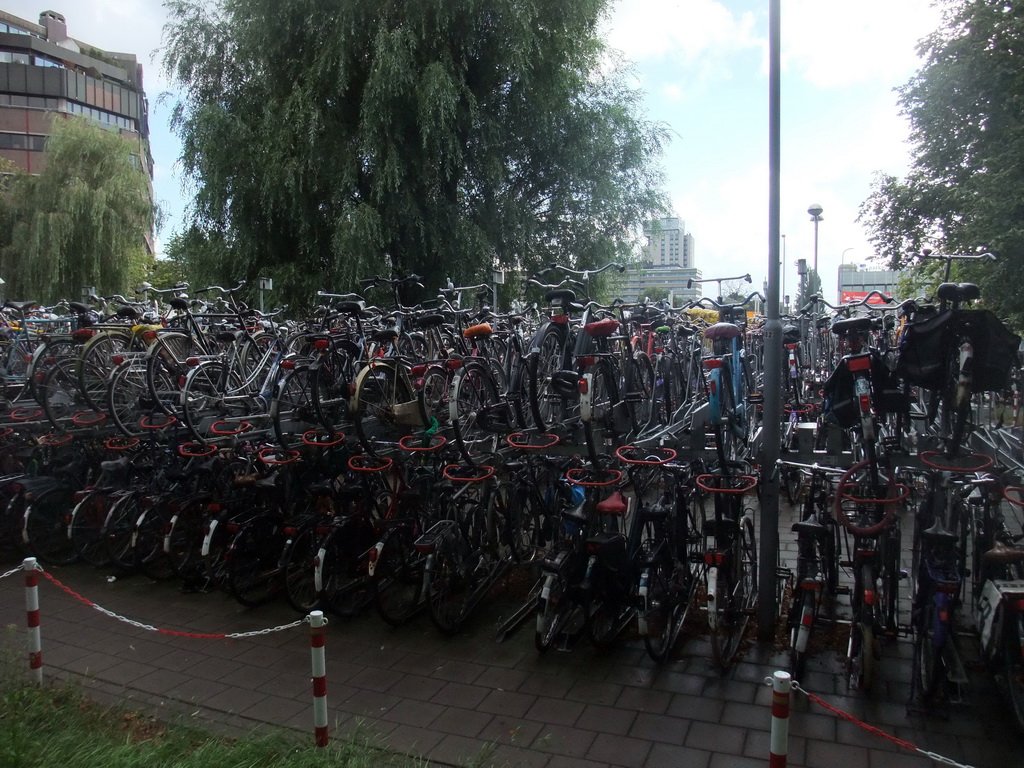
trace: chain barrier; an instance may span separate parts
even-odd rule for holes
[[[921,755],[937,762],[957,768],[975,768],[971,765],[958,762],[952,759],[921,748],[909,742],[887,733],[876,727],[863,722],[852,715],[835,707],[820,697],[803,688],[797,681],[792,681],[791,689],[803,694],[812,702],[835,714],[839,717],[903,748]]]
[[[144,630],[177,637],[183,637],[195,639],[238,639],[265,635],[298,627],[304,623],[307,619],[299,619],[290,623],[274,627],[244,632],[222,633],[200,633],[184,632],[160,628],[132,619],[116,613],[95,603],[76,592],[37,565],[37,569],[41,572],[43,576],[56,586],[79,601],[107,616],[137,628]],[[23,569],[19,568],[14,573]]]
[[[24,572],[24,567],[19,565],[19,566],[6,572],[7,573],[0,574],[0,580],[14,575],[20,573]]]

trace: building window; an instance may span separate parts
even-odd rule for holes
[[[40,151],[44,149],[46,138],[45,136],[35,135],[4,133],[0,133],[0,149]]]

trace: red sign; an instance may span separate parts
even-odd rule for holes
[[[842,291],[840,294],[840,303],[848,303],[862,301],[871,292],[863,291]],[[886,303],[878,294],[874,294],[867,303],[870,304],[884,304]],[[889,298],[892,297],[888,294],[884,294]]]

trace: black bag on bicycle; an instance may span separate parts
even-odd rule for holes
[[[946,363],[950,344],[954,341],[956,329],[952,312],[945,312],[906,326],[901,334],[897,360],[896,373],[909,384],[931,390],[942,389],[945,385],[947,376]]]
[[[972,392],[999,391],[1010,386],[1012,369],[1019,364],[1018,352],[1021,338],[1009,330],[994,313],[988,310],[957,310],[957,320],[961,327],[965,329],[973,348],[973,365]]]

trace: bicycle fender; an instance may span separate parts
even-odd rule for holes
[[[707,616],[709,628],[712,632],[717,629],[717,592],[718,570],[718,566],[709,566],[707,573]]]

